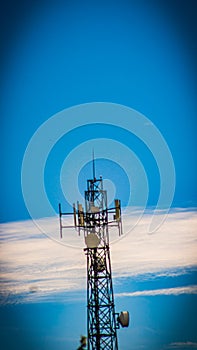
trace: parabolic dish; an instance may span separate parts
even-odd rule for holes
[[[98,236],[94,233],[92,233],[88,234],[85,238],[85,242],[88,248],[97,248],[99,246],[100,240]]]

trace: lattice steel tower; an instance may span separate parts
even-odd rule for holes
[[[109,228],[116,225],[120,236],[122,233],[121,209],[120,200],[116,199],[113,208],[108,208],[107,203],[107,193],[103,188],[103,182],[102,177],[96,180],[95,173],[95,164],[93,158],[93,179],[87,180],[87,189],[85,192],[85,211],[82,205],[77,202],[77,207],[73,204],[74,227],[78,230],[79,234],[83,231],[85,242],[87,247],[84,250],[87,257],[87,331],[88,335],[87,340],[88,346],[88,350],[118,350],[117,329],[121,326],[128,327],[129,321],[129,315],[127,311],[123,311],[119,315],[115,311],[110,254],[109,239]],[[63,229],[71,226],[63,226],[62,215],[70,215],[70,213],[65,213],[61,211],[61,206],[59,203],[60,232],[61,238]]]

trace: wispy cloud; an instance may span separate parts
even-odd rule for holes
[[[149,290],[137,291],[133,292],[129,292],[117,293],[116,296],[119,297],[129,297],[144,296],[148,296],[167,295],[173,295],[190,294],[197,294],[197,285],[191,285],[193,286],[176,287],[172,288],[168,288]]]
[[[185,342],[174,342],[169,344],[164,348],[167,349],[178,349],[176,350],[180,349],[182,350],[185,349],[197,349],[197,344],[196,342],[192,342],[189,341]]]
[[[84,240],[82,235],[80,238],[74,230],[69,230],[65,232],[64,238],[61,245],[59,239],[58,218],[49,218],[45,219],[45,227],[48,227],[50,239],[45,235],[40,232],[39,228],[34,225],[32,221],[28,221],[2,224],[0,237],[1,241],[1,291],[5,300],[10,295],[18,296],[31,294],[33,298],[72,291],[86,290],[86,258],[82,248],[84,248]],[[147,234],[147,230],[152,212],[148,212],[134,229],[119,240],[112,242],[111,247],[113,274],[114,278],[136,276],[141,276],[144,274],[156,274],[162,276],[167,276],[171,273],[176,275],[179,268],[184,269],[192,266],[197,265],[197,249],[196,238],[197,216],[195,210],[175,210],[169,215],[167,220],[154,235]],[[168,294],[179,293],[196,293],[196,289],[191,286],[177,289],[161,290],[157,292],[153,291],[151,295],[158,295],[153,293],[164,293]],[[135,214],[124,216],[124,231],[128,232],[132,226]],[[111,231],[112,238],[114,238],[115,231]],[[78,249],[70,248],[77,245]],[[144,291],[147,293],[151,293],[151,291]]]

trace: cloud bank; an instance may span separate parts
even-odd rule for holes
[[[51,231],[55,232],[54,237],[55,241],[42,234],[32,221],[6,223],[1,225],[1,286],[2,302],[7,302],[13,294],[19,301],[21,294],[24,298],[43,298],[54,294],[86,290],[86,258],[82,248],[84,244],[83,236],[79,237],[74,230],[70,230],[65,233],[64,243],[74,246],[75,241],[80,242],[78,249],[71,248],[63,244],[59,244],[59,232],[54,230],[57,226],[57,218],[44,219]],[[171,212],[166,221],[155,234],[151,235],[147,232],[152,212],[148,211],[137,225],[128,233],[117,241],[112,241],[111,250],[113,273],[114,278],[137,276],[142,276],[146,274],[151,274],[167,276],[179,273],[177,269],[184,269],[197,265],[197,249],[196,236],[197,218],[196,211],[192,209],[188,210],[176,209]],[[196,286],[189,286],[157,290],[131,291],[128,296],[171,294],[176,295],[184,293],[196,293]],[[124,231],[128,232],[136,215],[132,213],[124,216]],[[111,231],[111,235],[114,240],[115,231]]]

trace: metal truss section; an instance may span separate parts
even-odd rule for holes
[[[105,246],[91,249],[87,248],[85,249],[87,256],[87,298],[88,302],[87,306],[88,310],[88,349],[95,350],[118,350],[117,333],[116,331],[118,327],[115,310],[113,293],[111,269],[109,246]]]

